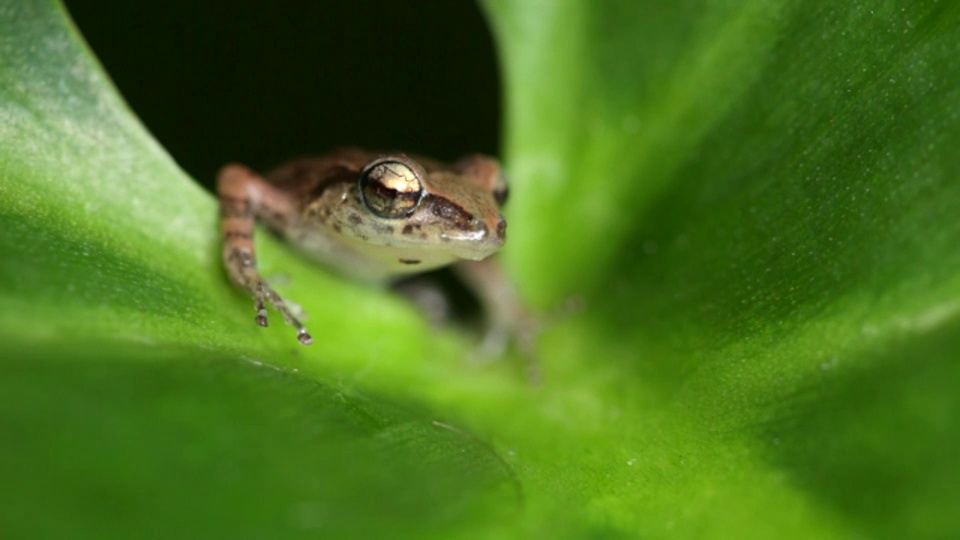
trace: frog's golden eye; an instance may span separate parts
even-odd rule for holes
[[[384,218],[393,219],[404,217],[412,213],[420,203],[424,193],[424,186],[417,172],[408,164],[395,158],[381,158],[370,163],[361,171],[358,184],[363,204],[375,214]]]

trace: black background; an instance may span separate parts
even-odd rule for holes
[[[496,154],[500,119],[499,81],[492,38],[476,3],[467,1],[409,0],[354,0],[350,2],[294,1],[265,2],[172,0],[124,1],[68,0],[66,4],[77,25],[133,110],[186,171],[209,188],[220,164],[236,160],[262,170],[293,157],[321,153],[337,146],[354,145],[387,150],[403,150],[449,159],[473,151]]]

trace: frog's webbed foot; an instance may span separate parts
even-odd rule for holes
[[[284,300],[258,273],[253,255],[243,250],[234,250],[225,259],[226,266],[232,280],[250,293],[253,298],[256,312],[255,319],[256,324],[263,327],[267,327],[269,323],[266,305],[272,306],[283,318],[286,323],[296,329],[298,340],[301,344],[308,345],[313,342],[312,336]]]
[[[280,313],[286,323],[296,329],[298,340],[301,344],[306,345],[312,344],[313,338],[290,307],[266,282],[261,279],[256,289],[261,295],[266,297],[272,307]],[[261,299],[254,292],[257,314],[255,319],[258,325],[265,327],[268,325],[266,310]]]
[[[536,342],[541,328],[539,319],[517,304],[513,314],[507,318],[496,319],[492,316],[488,316],[488,321],[481,341],[475,352],[475,358],[482,361],[490,361],[503,357],[509,349],[513,348],[523,360],[526,378],[535,385],[542,381],[542,372],[539,361],[538,351]]]
[[[307,330],[280,296],[262,277],[257,268],[253,238],[254,230],[254,219],[259,216],[267,216],[274,220],[282,220],[292,214],[292,203],[285,195],[248,169],[240,165],[228,165],[222,169],[218,177],[217,189],[220,200],[221,228],[223,243],[223,261],[231,281],[251,294],[255,304],[255,321],[259,326],[268,327],[267,303],[277,310],[288,324],[296,329],[299,342],[305,345],[311,344],[313,339]]]

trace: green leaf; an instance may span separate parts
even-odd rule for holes
[[[398,529],[413,533],[450,534],[467,514],[490,518],[510,513],[521,495],[512,472],[485,444],[454,427],[430,418],[427,412],[353,394],[258,363],[180,353],[168,347],[158,354],[127,347],[107,353],[75,348],[68,359],[54,359],[57,351],[22,351],[4,364],[0,387],[5,442],[0,448],[0,470],[10,491],[4,495],[3,531],[14,537],[127,536],[146,529],[155,537],[265,537],[322,531],[340,536],[384,536]]]
[[[0,370],[0,476],[4,478],[0,527],[8,536],[129,536],[148,529],[161,536],[422,535],[613,537],[952,537],[960,534],[960,425],[960,219],[960,5],[930,0],[860,3],[485,1],[504,67],[507,130],[504,151],[513,185],[506,264],[547,324],[539,346],[546,380],[537,388],[522,381],[516,358],[482,367],[464,361],[470,345],[460,334],[432,332],[414,309],[394,297],[317,272],[271,238],[258,239],[265,271],[308,311],[317,344],[300,348],[288,327],[257,329],[249,301],[229,286],[218,266],[215,201],[181,172],[125,107],[56,3],[28,0],[0,8],[0,337],[5,349]]]
[[[349,321],[317,309],[311,322],[339,340],[325,339],[312,351],[301,348],[287,327],[258,333],[249,300],[226,283],[218,260],[216,206],[213,199],[182,173],[123,105],[56,3],[30,0],[0,9],[0,227],[0,325],[4,351],[0,372],[0,472],[5,484],[0,525],[5,537],[130,536],[149,529],[159,537],[268,536],[291,532],[382,535],[393,530],[437,534],[468,521],[491,523],[516,509],[519,493],[514,473],[494,449],[459,426],[454,414],[433,410],[412,398],[400,403],[384,391],[353,388],[361,373],[418,361],[444,345],[429,345],[426,327],[402,302],[323,276],[297,281],[293,291],[312,289],[311,305],[351,305]],[[307,265],[266,242],[265,260],[280,259],[307,275]],[[328,374],[338,360],[349,361],[355,373]],[[328,372],[322,382],[302,372]],[[367,340],[367,333],[382,334],[387,339]]]

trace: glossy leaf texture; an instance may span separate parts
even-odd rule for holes
[[[0,530],[15,536],[129,536],[148,527],[160,536],[401,535],[612,537],[950,537],[960,534],[960,425],[960,219],[960,5],[936,1],[869,3],[682,1],[678,2],[486,1],[506,78],[505,156],[513,186],[506,265],[545,322],[540,348],[545,380],[535,387],[525,382],[511,358],[491,367],[467,363],[467,341],[449,331],[439,336],[401,299],[320,273],[270,239],[262,239],[262,263],[328,336],[309,349],[297,346],[289,328],[254,329],[250,304],[227,284],[218,266],[215,201],[183,174],[129,112],[56,3],[30,0],[0,6],[0,336],[5,344],[0,374],[0,477],[5,478]]]

